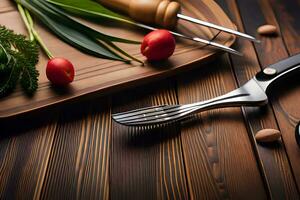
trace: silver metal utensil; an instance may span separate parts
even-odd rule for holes
[[[177,16],[180,19],[194,23],[200,25],[211,28],[218,30],[235,35],[236,35],[254,42],[259,43],[261,41],[252,36],[248,34],[244,33],[231,29],[215,24],[198,19],[188,16],[181,14],[178,13]]]
[[[165,105],[149,107],[120,113],[113,114],[113,119],[117,122],[129,126],[139,126],[166,123],[183,119],[189,115],[197,112],[204,111],[209,109],[226,107],[237,106],[260,106],[268,103],[268,97],[267,95],[271,86],[280,79],[287,76],[289,74],[295,73],[300,71],[300,54],[296,55],[281,61],[266,68],[257,74],[245,84],[239,88],[226,94],[206,101],[183,105]]]
[[[196,42],[211,46],[218,49],[225,51],[229,53],[241,56],[243,55],[242,53],[236,50],[221,44],[208,40],[197,37],[192,37],[173,31],[168,31],[175,36],[186,39]],[[145,29],[152,30],[156,30],[158,29],[151,26],[139,23],[135,23],[135,25]]]
[[[181,13],[181,3],[176,1],[160,0],[136,0],[132,1],[124,0],[98,0],[101,4],[109,8],[124,13],[137,22],[126,21],[143,28],[151,30],[157,29],[150,25],[154,25],[154,24],[164,28],[171,29],[175,28],[176,24],[179,19],[197,24],[203,26],[211,28],[247,39],[254,42],[260,42],[252,36],[229,28],[189,16],[185,15]],[[229,47],[207,40],[197,37],[190,37],[174,31],[169,31],[175,36],[201,43],[220,49],[233,54],[242,55],[241,53]]]

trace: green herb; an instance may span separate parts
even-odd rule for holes
[[[61,7],[69,11],[69,12],[83,16],[92,17],[102,17],[114,20],[131,24],[134,24],[135,22],[124,16],[116,13],[106,8],[100,4],[92,0],[46,0],[49,2],[56,5]]]
[[[0,26],[0,96],[5,96],[15,88],[18,82],[20,82],[22,87],[26,93],[31,95],[36,91],[38,84],[38,72],[35,67],[38,61],[38,48],[35,42],[30,41],[26,39],[24,35],[16,34],[12,31],[3,26]]]
[[[93,19],[104,18],[117,21],[118,22],[124,23],[146,29],[152,29],[152,28],[148,26],[134,21],[129,18],[114,12],[101,5],[101,4],[92,0],[46,0],[46,1],[51,3],[52,4],[60,7],[64,9],[69,12],[79,16],[91,18]]]
[[[142,63],[143,62],[128,54],[124,51],[112,43],[115,42],[119,42],[128,43],[139,44],[140,42],[135,41],[112,36],[105,34],[88,27],[81,23],[73,19],[62,10],[48,3],[43,0],[16,0],[16,2],[20,4],[35,15],[39,19],[50,29],[58,36],[63,40],[68,43],[77,48],[89,54],[104,58],[122,61],[126,62],[130,62],[130,59]],[[129,58],[129,59],[123,58],[125,57]]]

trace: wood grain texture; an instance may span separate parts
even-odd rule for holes
[[[281,31],[282,38],[285,44],[286,48],[291,55],[296,54],[300,52],[300,43],[299,38],[300,28],[300,24],[298,20],[300,16],[299,10],[300,4],[299,6],[299,1],[289,0],[270,0],[270,5],[273,9],[277,21]]]
[[[120,90],[121,88],[128,87],[168,76],[180,71],[190,69],[192,65],[189,64],[195,62],[199,63],[207,59],[218,52],[214,49],[208,47],[202,48],[204,44],[193,43],[189,41],[178,40],[177,44],[177,48],[173,56],[167,61],[154,64],[146,62],[144,67],[137,63],[127,64],[117,61],[101,59],[84,54],[72,47],[61,41],[43,26],[38,23],[36,27],[37,30],[54,56],[64,57],[72,61],[76,69],[76,76],[74,81],[70,87],[65,91],[58,91],[53,88],[46,77],[45,70],[47,60],[45,56],[41,56],[40,61],[37,66],[40,73],[39,83],[39,87],[34,97],[30,98],[23,94],[22,90],[17,90],[12,94],[5,98],[0,98],[0,118],[10,117],[37,109],[60,103],[87,95],[90,97],[97,93]],[[102,25],[88,22],[86,24],[107,34],[135,40],[141,41],[146,32],[124,24],[106,23],[102,20]],[[215,22],[228,27],[235,28],[231,22],[220,8],[213,1],[204,0],[198,8],[198,12],[201,12],[204,20],[208,18]],[[10,12],[0,12],[0,24],[4,25],[14,30],[19,33],[26,33],[24,25],[17,11],[14,10]],[[204,28],[190,23],[182,22],[177,31],[192,34],[189,30],[193,30],[200,37],[208,39],[213,38],[214,34],[210,29]],[[134,55],[140,59],[144,59],[140,52],[140,45],[119,44],[127,53]],[[229,46],[234,42],[235,37],[225,34],[219,34],[215,41]],[[183,12],[194,16],[193,12],[183,10]],[[6,2],[10,0],[1,0]]]
[[[0,13],[8,12],[13,10],[14,8],[13,1],[4,0],[0,0]]]
[[[298,166],[300,156],[300,152],[295,140],[294,135],[295,128],[296,124],[300,121],[300,114],[299,109],[294,109],[300,106],[299,100],[300,96],[300,86],[298,77],[294,77],[291,81],[288,81],[283,85],[278,88],[281,91],[286,91],[283,93],[279,94],[274,97],[279,99],[273,103],[276,116],[278,120],[279,125],[281,129],[285,133],[283,137],[285,145],[288,155],[298,186],[298,190],[300,190],[300,170]],[[300,52],[300,43],[299,39],[300,31],[300,24],[298,20],[300,16],[299,10],[300,6],[299,2],[295,1],[275,1],[271,0],[269,5],[273,8],[276,18],[281,29],[282,38],[284,42],[289,55],[293,55]]]
[[[7,135],[1,139],[0,148],[1,155],[0,174],[0,199],[35,199],[40,192],[45,176],[45,172],[47,167],[57,123],[52,119],[38,128],[38,122],[34,123],[37,128],[25,132],[23,128],[32,123],[24,120],[24,123],[19,123],[17,128],[7,128],[3,125],[0,126],[3,128],[0,135]],[[14,124],[10,124],[9,126],[14,126]]]
[[[270,197],[276,199],[284,199],[282,198],[294,199],[298,199],[298,193],[292,171],[290,167],[288,158],[285,150],[285,146],[282,141],[273,146],[266,146],[259,144],[257,144],[253,136],[260,130],[266,128],[270,128],[279,129],[271,107],[267,106],[263,108],[243,108],[243,111],[250,135],[254,149],[256,150],[258,160],[268,189],[270,193]],[[263,11],[267,12],[267,9],[261,9],[257,1],[238,1],[239,8],[234,1],[223,1],[224,5],[230,10],[230,16],[237,25],[239,30],[243,31],[245,30],[242,23],[242,19],[248,32],[247,27],[251,27],[251,34],[259,36],[255,32],[257,27],[266,23],[265,18],[262,13]],[[259,61],[257,59],[255,50],[250,42],[242,40],[238,40],[234,47],[244,53],[245,58],[241,58],[236,56],[230,56],[239,86],[243,84],[254,76],[257,72],[261,70]],[[270,49],[270,45],[274,44],[273,40],[279,40],[276,38],[260,38],[263,44],[258,47],[262,49],[265,48]],[[253,16],[253,11],[257,12],[255,16]],[[241,13],[242,18],[241,20],[239,10]],[[272,57],[269,53],[267,57]]]
[[[184,165],[182,156],[180,134],[180,130],[178,126],[171,126],[152,128],[140,128],[126,127],[113,122],[113,129],[111,159],[111,178],[110,182],[111,186],[111,199],[188,199],[188,192],[186,182]],[[162,104],[173,104],[177,102],[176,95],[173,84],[163,81],[158,84],[154,87],[140,88],[133,91],[127,91],[118,95],[113,97],[113,113],[139,107]]]
[[[273,23],[282,30],[278,38],[260,38],[263,42],[263,46],[254,46],[245,40],[238,40],[235,46],[246,55],[242,58],[225,55],[194,71],[180,74],[175,78],[155,82],[106,97],[98,98],[62,107],[58,109],[16,120],[0,120],[0,199],[214,199],[299,199],[297,182],[299,187],[299,150],[296,146],[292,133],[295,122],[299,120],[299,102],[298,79],[287,81],[285,86],[280,86],[272,98],[270,106],[261,109],[249,108],[245,109],[231,108],[213,110],[196,115],[181,123],[173,126],[166,126],[147,128],[128,128],[111,121],[111,113],[158,104],[188,103],[211,98],[227,92],[242,84],[260,70],[260,63],[265,65],[299,51],[298,39],[296,34],[300,31],[294,19],[298,17],[298,12],[288,11],[295,2],[277,0],[263,1],[245,1],[218,0],[221,6],[228,9],[232,18],[241,31],[246,31],[254,35],[258,24]],[[263,127],[280,129],[283,135],[281,140],[275,145],[257,145],[252,134]],[[88,60],[88,64],[91,68],[81,70],[80,75],[82,79],[93,71],[97,72],[98,61]],[[190,8],[199,6],[199,1],[191,0]],[[17,12],[4,12],[10,17],[17,16]],[[75,55],[74,50],[66,48],[69,56]],[[50,48],[56,48],[54,43],[49,39]],[[107,65],[102,69],[109,73],[110,69]],[[23,31],[16,23],[15,29]],[[46,30],[41,34],[50,35]],[[80,59],[74,61],[79,63]]]
[[[247,131],[239,108],[229,108],[227,109],[219,109],[202,113],[186,122],[182,123],[182,139],[183,149],[191,198],[194,199],[265,199],[266,195],[258,167],[256,163],[255,156],[248,138]],[[180,76],[178,83],[178,90],[179,102],[183,104],[205,100],[229,92],[235,88],[235,81],[228,61],[225,57],[209,64],[205,68]]]
[[[109,199],[109,160],[111,129],[111,118],[110,114],[109,103],[104,103],[98,100],[97,103],[90,103],[91,105],[84,106],[75,110],[70,107],[70,109],[65,110],[57,124],[57,129],[46,173],[42,188],[38,198],[53,199]]]

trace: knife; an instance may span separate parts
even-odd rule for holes
[[[163,105],[155,106],[113,114],[112,117],[118,123],[129,126],[141,126],[150,125],[173,122],[184,119],[191,114],[211,109],[218,108],[238,106],[260,106],[268,103],[268,96],[272,95],[271,91],[273,86],[275,86],[280,80],[296,73],[300,72],[300,54],[298,54],[278,62],[265,68],[260,72],[258,73],[250,80],[241,87],[226,94],[209,100],[183,105]]]

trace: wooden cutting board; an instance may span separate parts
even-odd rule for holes
[[[219,51],[210,47],[202,47],[203,44],[177,39],[177,46],[174,55],[167,61],[152,64],[148,62],[144,67],[137,63],[127,64],[117,61],[113,61],[90,56],[81,52],[61,41],[45,27],[37,22],[36,27],[41,36],[50,50],[57,57],[63,57],[68,59],[74,64],[76,72],[75,80],[68,88],[60,90],[54,89],[47,79],[45,73],[45,68],[47,61],[46,57],[41,51],[40,56],[40,60],[37,66],[40,73],[38,90],[33,97],[29,97],[24,94],[20,88],[16,88],[16,90],[8,96],[0,99],[0,118],[5,118],[44,108],[50,108],[54,105],[83,97],[83,96],[91,98],[95,95],[108,91],[113,92],[126,87],[135,86],[147,81],[152,81],[172,75],[192,68],[197,63],[201,63],[214,55]],[[232,29],[236,28],[220,7],[213,0],[204,0],[200,1],[194,0],[182,0],[183,6],[183,13],[192,16],[208,21],[213,22]],[[99,18],[101,25],[85,21],[83,22],[94,28],[109,34],[141,41],[143,37],[147,32],[135,27],[109,22]],[[25,27],[18,12],[12,1],[6,0],[0,0],[0,24],[12,29],[18,33],[27,34]],[[212,39],[218,32],[218,31],[199,26],[186,22],[180,21],[176,31],[190,35],[195,35],[207,39]],[[235,37],[225,33],[220,33],[214,41],[229,46],[235,42]],[[144,58],[140,53],[140,45],[120,44],[123,49],[139,58],[144,60]]]

